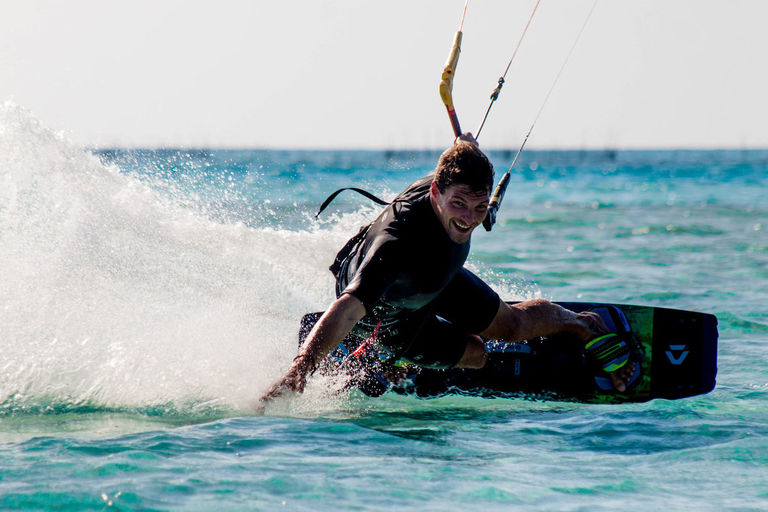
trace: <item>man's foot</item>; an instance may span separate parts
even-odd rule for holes
[[[609,377],[615,389],[620,392],[624,392],[627,388],[635,374],[636,365],[635,362],[629,362],[625,365],[614,372],[609,373]]]
[[[638,365],[630,360],[631,350],[629,343],[616,333],[610,333],[598,337],[588,342],[585,346],[585,355],[588,361],[595,369],[599,373],[606,376],[614,389],[623,393],[638,376]],[[596,374],[596,381],[601,388],[605,389],[601,382],[606,380],[606,378]]]

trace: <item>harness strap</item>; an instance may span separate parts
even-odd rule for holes
[[[351,190],[356,192],[362,195],[380,205],[385,206],[391,204],[366,191],[362,189],[354,187],[345,187],[335,191],[323,202],[315,216],[316,219],[336,197],[343,191],[347,190]]]

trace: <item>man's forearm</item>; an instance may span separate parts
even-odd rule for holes
[[[310,367],[315,368],[325,356],[337,346],[365,314],[365,309],[362,303],[355,297],[347,294],[336,300],[320,318],[307,337],[299,352],[297,358],[305,358]]]
[[[288,390],[299,392],[303,391],[307,378],[322,360],[349,332],[358,320],[365,315],[365,308],[359,300],[350,295],[344,295],[333,303],[318,321],[306,339],[293,363],[284,376],[269,389],[261,398],[260,402],[264,404],[281,395]]]

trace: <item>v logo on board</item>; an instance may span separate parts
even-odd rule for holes
[[[669,345],[669,350],[665,351],[667,357],[672,365],[681,365],[684,361],[689,353],[686,349],[686,345]]]

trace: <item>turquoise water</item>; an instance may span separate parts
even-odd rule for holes
[[[334,189],[353,183],[388,198],[433,167],[438,152],[210,150],[86,150],[45,127],[22,109],[6,103],[0,115],[0,510],[510,510],[768,510],[768,307],[768,151],[529,151],[523,155],[493,233],[476,232],[470,265],[506,297],[635,303],[697,310],[717,314],[720,330],[718,387],[710,394],[691,399],[624,405],[589,405],[528,400],[454,397],[426,400],[390,395],[375,399],[340,390],[341,383],[314,378],[303,396],[278,401],[260,416],[253,402],[288,365],[295,351],[295,332],[302,313],[323,308],[332,300],[331,278],[326,269],[339,245],[378,210],[357,195],[342,195],[318,222],[312,217],[319,203]],[[511,152],[489,152],[499,172],[511,163]]]

